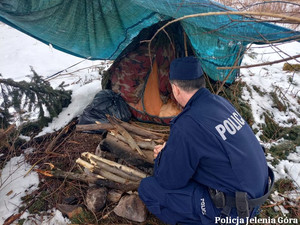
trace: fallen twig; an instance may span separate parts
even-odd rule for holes
[[[46,153],[50,153],[53,149],[61,137],[68,132],[69,128],[73,125],[74,125],[74,121],[73,123],[71,123],[64,127],[60,132],[52,141],[48,146],[45,151]]]

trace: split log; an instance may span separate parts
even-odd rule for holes
[[[74,180],[89,184],[95,184],[102,187],[108,187],[108,188],[120,190],[125,192],[137,190],[139,186],[139,182],[130,182],[123,184],[118,183],[110,180],[93,177],[86,174],[82,174],[70,172],[63,171],[59,169],[56,169],[51,171],[47,171],[50,177],[62,179],[67,179]],[[45,174],[46,173],[42,174],[45,175]]]
[[[146,158],[146,156],[139,147],[136,143],[134,139],[132,137],[127,131],[127,130],[120,125],[119,126],[118,122],[114,119],[115,118],[109,115],[106,115],[109,122],[114,126],[117,131],[118,132],[122,135],[125,140],[125,141],[133,150],[137,150],[138,153],[142,156]]]
[[[101,148],[102,150],[111,152],[119,158],[123,159],[124,160],[131,165],[139,167],[140,166],[148,168],[153,167],[153,152],[145,151],[146,155],[148,157],[145,158],[141,156],[130,148],[127,144],[121,141],[109,134],[108,134],[106,138],[100,142]]]
[[[117,175],[125,179],[133,181],[139,181],[142,179],[138,177],[137,177],[132,174],[128,174],[121,170],[115,167],[114,167],[102,162],[100,162],[96,159],[93,156],[92,158],[91,156],[90,161],[94,166],[99,167],[99,168],[112,173]]]
[[[141,178],[141,179],[147,177],[147,174],[146,174],[142,172],[131,168],[121,164],[115,162],[104,158],[102,157],[97,156],[89,152],[85,152],[81,154],[84,157],[100,163],[104,163],[111,166],[111,167],[115,167],[115,168],[124,172],[130,175],[131,176],[135,176]]]
[[[153,150],[156,145],[155,142],[150,139],[146,140],[142,140],[138,138],[136,138],[136,143],[139,147],[144,149]],[[122,135],[115,133],[117,132],[112,131],[109,133],[118,139],[124,142],[126,142],[126,140]],[[136,137],[132,135],[133,138]]]
[[[83,160],[79,158],[75,162],[82,166],[86,168],[91,171],[91,172],[95,174],[99,174],[101,176],[105,178],[113,181],[116,182],[123,184],[130,182],[126,179],[110,172],[102,169],[102,170]]]

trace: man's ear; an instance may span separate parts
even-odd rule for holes
[[[180,94],[180,90],[177,85],[173,84],[172,83],[173,94],[177,96]]]

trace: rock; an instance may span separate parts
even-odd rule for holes
[[[122,196],[123,192],[119,190],[117,190],[113,189],[109,191],[107,197],[107,201],[111,203],[115,203],[119,201]]]
[[[87,208],[92,211],[94,212],[98,212],[105,206],[107,195],[107,189],[104,187],[99,188],[97,187],[92,187],[88,189],[86,197]]]
[[[72,218],[77,216],[83,212],[83,208],[81,206],[77,205],[58,204],[57,206],[58,210],[62,212],[63,215],[68,215],[66,216],[70,219],[72,219]]]
[[[70,196],[72,197],[67,197],[63,199],[63,203],[69,205],[74,205],[78,203],[78,198],[74,196]]]
[[[138,195],[134,194],[130,195],[127,195],[122,197],[117,206],[113,210],[115,214],[121,217],[137,222],[143,222],[145,221],[147,216],[147,212],[146,208],[144,204],[141,200]]]

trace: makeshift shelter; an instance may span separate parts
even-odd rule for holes
[[[172,94],[171,86],[169,82],[169,69],[171,61],[177,57],[184,56],[184,54],[193,55],[194,53],[189,43],[185,38],[185,34],[180,24],[174,24],[166,28],[165,33],[161,33],[154,39],[150,50],[147,43],[140,43],[144,40],[150,38],[162,24],[156,24],[148,28],[143,29],[137,37],[133,39],[132,43],[121,53],[107,72],[106,76],[103,80],[103,88],[111,89],[122,96],[128,104],[133,115],[140,120],[161,123],[167,123],[182,110],[176,102]]]
[[[0,0],[0,20],[58,49],[81,57],[95,59],[117,59],[110,71],[112,84],[111,88],[120,93],[124,99],[128,102],[137,115],[145,112],[141,119],[159,122],[164,117],[161,113],[161,108],[171,106],[176,110],[176,106],[172,102],[172,98],[167,81],[168,65],[173,58],[182,55],[184,43],[182,40],[184,31],[190,44],[189,53],[197,56],[200,60],[207,75],[212,79],[232,83],[237,75],[239,70],[221,70],[217,67],[240,65],[246,46],[250,43],[265,44],[293,40],[299,40],[300,32],[293,31],[249,17],[238,15],[205,15],[181,20],[165,33],[161,32],[153,41],[149,56],[146,43],[138,42],[144,39],[149,39],[156,29],[168,21],[188,15],[199,13],[235,11],[235,10],[210,0],[153,0],[149,1],[137,0],[103,0],[98,1],[82,0],[55,0],[49,1],[27,0]],[[141,85],[145,79],[149,85]],[[147,99],[149,91],[151,98]]]

